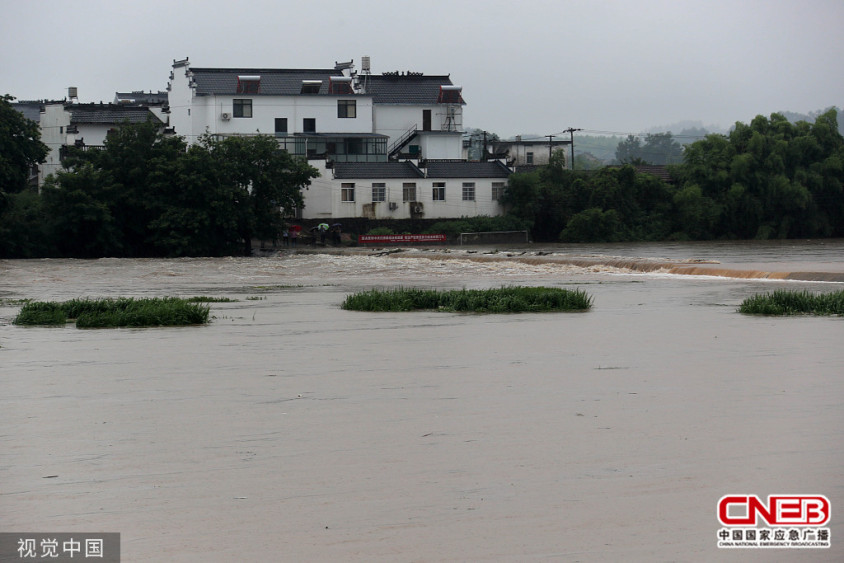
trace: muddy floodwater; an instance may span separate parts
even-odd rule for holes
[[[757,317],[735,312],[744,297],[779,288],[831,291],[844,288],[844,240],[743,243],[528,246],[508,248],[366,249],[337,254],[282,251],[254,258],[0,261],[0,532],[120,532],[123,561],[744,561],[844,561],[844,317]],[[370,287],[481,288],[520,284],[583,289],[593,297],[593,310],[577,313],[486,315],[433,312],[371,313],[344,311],[339,306],[349,293]],[[716,505],[727,494],[822,494],[831,501],[830,547],[826,549],[719,551]],[[211,304],[211,323],[200,327],[84,330],[73,327],[21,327],[11,324],[23,300],[196,295],[231,298],[232,302]]]

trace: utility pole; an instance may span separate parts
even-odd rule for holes
[[[580,131],[583,129],[577,128],[569,128],[563,131],[565,132],[569,132],[571,141],[571,170],[574,171],[574,148],[573,133],[576,131]]]
[[[555,136],[556,135],[547,135],[545,136],[549,138],[549,165],[551,162],[553,144],[552,143]]]

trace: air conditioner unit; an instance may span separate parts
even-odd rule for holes
[[[221,115],[221,119],[224,121],[227,121],[231,119],[231,114],[227,112],[223,112]]]
[[[398,206],[397,202],[389,202],[389,209],[391,210],[395,210],[399,207]]]

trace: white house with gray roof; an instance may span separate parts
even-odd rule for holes
[[[188,58],[173,62],[168,88],[171,126],[191,144],[205,134],[220,136],[264,134],[276,135],[281,146],[293,154],[337,162],[381,162],[396,158],[403,153],[414,158],[461,158],[463,101],[460,87],[453,85],[448,76],[426,76],[421,73],[398,72],[375,75],[368,72],[356,73],[352,62],[335,64],[335,68],[313,69],[209,68],[192,67]]]
[[[48,175],[61,170],[65,147],[72,146],[79,147],[85,150],[96,150],[103,147],[108,133],[126,123],[142,123],[150,120],[163,129],[165,124],[161,119],[161,108],[108,104],[81,104],[62,102],[45,102],[40,108],[39,124],[41,131],[41,139],[50,149],[45,162],[40,165],[38,183],[40,187]]]
[[[458,218],[466,216],[496,216],[504,213],[499,201],[512,170],[498,161],[482,162],[444,161],[427,160],[418,162],[411,161],[368,163],[334,163],[331,168],[322,168],[320,177],[313,180],[310,187],[304,192],[305,206],[301,213],[304,219],[326,218],[363,217],[374,219],[436,218]]]
[[[414,217],[437,218],[502,214],[498,201],[511,170],[498,162],[470,163],[462,160],[463,108],[462,87],[453,84],[449,76],[400,71],[372,74],[365,56],[360,74],[354,70],[354,62],[336,63],[333,68],[313,69],[217,68],[193,67],[188,59],[174,61],[168,84],[169,125],[190,144],[206,134],[214,136],[273,134],[286,151],[305,158],[322,173],[304,193],[306,207],[298,212],[302,218],[341,218],[346,217],[403,218]]]

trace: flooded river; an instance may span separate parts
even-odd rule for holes
[[[784,287],[824,292],[844,288],[844,241],[574,245],[423,250],[367,249],[335,254],[280,252],[258,258],[0,261],[0,532],[121,532],[123,561],[658,561],[711,561],[730,555],[753,561],[792,561],[789,550],[718,552],[716,504],[726,494],[824,494],[832,503],[831,548],[801,553],[815,560],[844,560],[844,422],[844,319],[837,317],[770,318],[739,315],[735,308],[749,295]],[[594,308],[584,313],[485,315],[438,313],[360,313],[339,309],[346,294],[368,287],[482,288],[516,284],[579,288],[593,296]],[[235,301],[211,304],[212,323],[202,327],[90,330],[12,326],[22,300],[195,295],[227,297]]]

